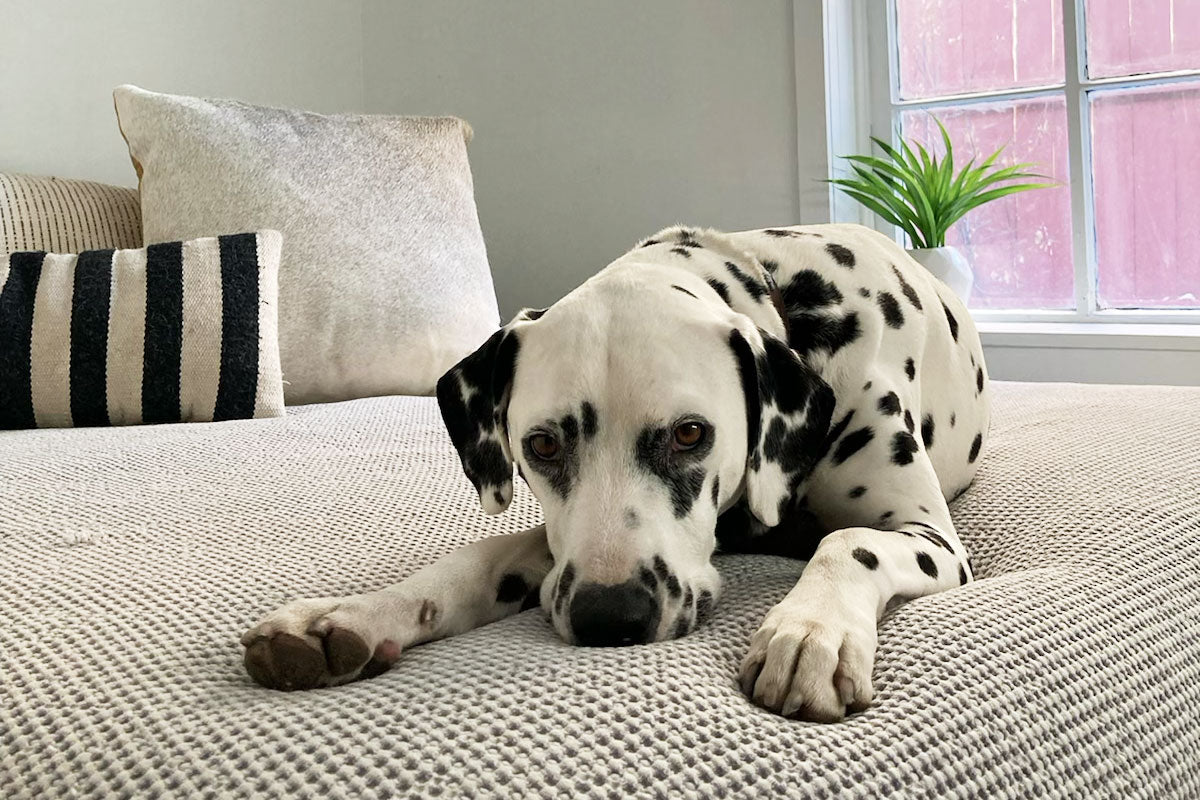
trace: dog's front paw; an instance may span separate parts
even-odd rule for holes
[[[254,681],[266,687],[285,691],[323,687],[374,676],[386,671],[400,654],[399,643],[379,638],[374,621],[379,613],[364,596],[343,598],[325,598],[293,601],[268,614],[242,636],[245,668]]]
[[[758,705],[781,714],[811,721],[830,722],[841,720],[848,711],[862,710],[870,704],[873,694],[871,675],[876,645],[875,619],[871,613],[836,604],[789,597],[770,610],[754,637],[740,669],[740,682],[743,690]]]

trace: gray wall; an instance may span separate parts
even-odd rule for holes
[[[123,82],[172,93],[235,97],[251,102],[328,112],[449,113],[467,118],[477,133],[470,149],[478,203],[502,312],[550,304],[648,233],[677,222],[731,229],[825,220],[825,149],[820,0],[764,0],[747,4],[718,0],[523,0],[519,3],[417,0],[108,0],[0,0],[0,28],[6,36],[0,63],[0,170],[63,175],[133,186],[135,178],[112,111],[111,88]]]
[[[798,132],[792,2],[781,0],[744,3],[687,0],[576,2],[525,0],[518,4],[447,0],[442,2],[367,0],[363,9],[365,102],[371,111],[398,113],[452,113],[469,120],[477,133],[470,149],[478,204],[502,311],[506,317],[524,305],[547,306],[644,236],[677,221],[728,229],[800,222],[799,141],[804,139],[807,169],[818,152],[824,176],[823,84],[820,75],[802,83],[807,114]],[[805,0],[796,3],[802,29],[820,45],[820,2]]]
[[[229,96],[257,103],[298,107],[327,112],[361,110],[363,99],[361,3],[326,0],[104,0],[0,0],[0,77],[0,170],[91,179],[131,186],[137,181],[116,124],[111,95],[114,86],[130,82],[151,90],[205,96]]]

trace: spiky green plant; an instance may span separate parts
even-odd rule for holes
[[[1021,163],[1006,167],[993,166],[1005,147],[1000,148],[976,166],[974,157],[955,174],[953,147],[945,126],[934,116],[944,142],[945,154],[941,159],[931,154],[917,141],[910,143],[901,138],[899,150],[877,137],[870,138],[887,158],[859,155],[845,156],[856,176],[830,180],[846,194],[888,222],[898,226],[907,234],[914,248],[944,247],[947,230],[967,212],[995,199],[1023,191],[1054,186],[1054,182],[1032,182],[1028,179],[1050,180],[1045,176],[1028,170],[1036,165],[1029,163]]]

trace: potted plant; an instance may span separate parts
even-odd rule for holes
[[[945,126],[935,117],[945,148],[945,154],[940,158],[915,141],[909,142],[899,137],[899,149],[876,137],[870,137],[885,157],[857,155],[846,156],[855,176],[830,180],[846,194],[888,222],[901,228],[907,235],[911,245],[910,255],[951,288],[966,303],[974,280],[971,268],[960,251],[944,244],[947,230],[969,211],[995,199],[1019,192],[1056,185],[1029,179],[1047,180],[1047,176],[1029,171],[1033,163],[1020,163],[1005,167],[994,165],[1004,148],[998,149],[977,165],[973,157],[960,171],[955,171],[953,148]]]

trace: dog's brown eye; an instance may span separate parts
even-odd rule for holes
[[[559,444],[550,434],[540,433],[531,437],[529,441],[532,450],[537,457],[544,460],[550,460],[556,457],[559,451]]]
[[[686,422],[675,427],[673,435],[675,450],[685,450],[692,449],[703,441],[705,434],[705,428],[702,424],[695,422]]]

